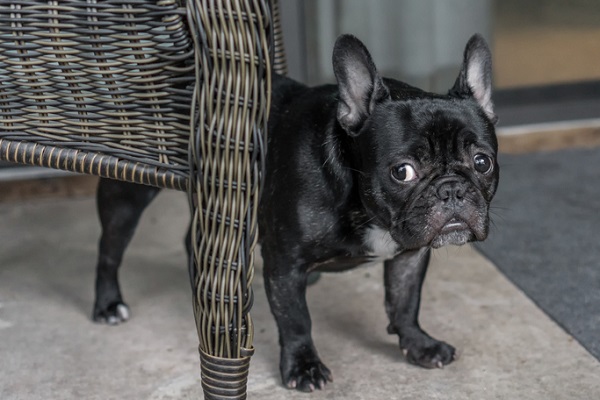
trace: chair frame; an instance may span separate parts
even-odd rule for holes
[[[64,0],[0,1],[0,159],[23,164],[36,165],[187,192],[192,213],[192,264],[193,308],[198,332],[202,383],[205,399],[246,399],[249,362],[254,351],[252,319],[249,314],[253,299],[254,251],[258,238],[257,217],[264,167],[271,73],[287,73],[277,0]]]

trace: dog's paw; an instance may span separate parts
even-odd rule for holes
[[[330,371],[319,359],[310,361],[298,360],[286,371],[282,373],[283,381],[284,385],[290,389],[296,389],[305,392],[311,392],[317,389],[323,389],[328,381],[333,381],[332,375]]]
[[[115,302],[106,307],[100,307],[99,305],[95,305],[92,318],[96,322],[101,323],[105,323],[109,325],[116,325],[122,323],[126,321],[130,318],[130,314],[129,309],[127,305],[121,302]]]
[[[451,363],[458,357],[454,347],[444,342],[436,340],[426,336],[422,336],[424,337],[407,339],[400,341],[400,347],[403,354],[409,363],[417,365],[426,368],[442,368],[446,365]]]

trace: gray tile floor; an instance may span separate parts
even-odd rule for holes
[[[132,320],[116,328],[90,323],[98,227],[93,199],[27,202],[23,204],[0,204],[0,400],[93,399],[200,399],[201,395],[196,336],[182,242],[188,211],[184,194],[164,192],[148,210],[126,256],[121,276],[123,292],[132,312]],[[568,399],[593,399],[600,393],[600,363],[542,313],[530,300],[509,283],[490,263],[469,247],[444,249],[435,253],[424,291],[421,323],[432,335],[456,345],[462,357],[444,370],[424,370],[407,364],[402,358],[393,337],[385,334],[386,320],[383,307],[382,267],[375,265],[339,275],[327,275],[309,291],[315,340],[324,361],[333,370],[335,381],[324,390],[308,395],[289,391],[280,386],[277,367],[278,351],[275,326],[268,308],[259,272],[255,281],[256,300],[253,312],[256,329],[256,353],[253,357],[248,396],[252,399]]]

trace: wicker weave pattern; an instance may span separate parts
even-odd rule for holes
[[[262,166],[264,162],[263,140],[266,127],[270,90],[269,45],[270,11],[265,1],[239,2],[231,4],[205,0],[188,0],[196,5],[188,8],[198,10],[189,26],[198,26],[203,51],[198,54],[200,73],[203,77],[196,93],[199,124],[192,136],[199,139],[191,144],[190,154],[200,171],[190,174],[198,178],[190,182],[193,196],[199,199],[199,211],[194,217],[194,243],[200,243],[194,257],[201,265],[196,282],[199,303],[196,315],[202,350],[216,357],[239,358],[244,349],[252,349],[252,326],[248,312],[252,302],[250,286],[253,277],[245,267],[253,264],[253,249],[257,239],[256,216]],[[235,76],[243,78],[236,84],[230,84]],[[230,325],[237,320],[238,326]]]
[[[281,26],[281,19],[279,9],[279,5],[277,0],[273,0],[272,3],[273,42],[273,66],[272,64],[273,71],[281,75],[287,75],[288,73],[287,62],[284,43],[282,27]]]
[[[268,2],[263,0],[241,1],[188,0],[188,10],[194,10],[189,23],[191,30],[199,32],[196,47],[202,50],[196,53],[199,78],[194,97],[196,114],[193,119],[190,147],[190,202],[198,205],[192,223],[193,261],[196,267],[195,285],[196,293],[195,314],[200,343],[204,397],[214,399],[245,399],[246,376],[252,351],[253,327],[249,313],[253,300],[251,284],[253,279],[254,249],[257,242],[257,212],[265,152],[264,147],[270,97],[272,30],[271,12]]]
[[[253,329],[249,311],[252,305],[253,253],[257,240],[257,211],[263,173],[270,92],[271,69],[285,74],[286,66],[276,1],[260,0],[161,0],[114,0],[0,1],[0,159],[91,174],[120,180],[188,191],[193,216],[192,229],[195,298],[194,309],[200,341],[203,384],[206,399],[245,399],[247,377],[252,347]]]
[[[43,145],[75,148],[168,169],[186,179],[188,170],[189,106],[193,81],[193,49],[185,17],[185,10],[177,0],[73,1],[2,1],[0,5],[0,137],[12,141],[27,140]]]
[[[14,142],[0,138],[0,159],[20,164],[33,165],[87,174],[107,178],[139,183],[162,188],[168,188],[185,191],[187,187],[187,179],[179,174],[160,168],[97,153],[70,148],[41,145],[37,143],[24,141]]]

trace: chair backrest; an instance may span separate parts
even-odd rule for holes
[[[95,3],[74,0],[67,2],[40,2],[2,1],[0,9],[0,158],[15,162],[52,167],[156,186],[186,190],[189,170],[190,107],[196,76],[194,53],[200,51],[189,29],[187,5],[194,2],[182,0],[153,0],[129,2],[107,0]],[[266,15],[265,20],[272,36],[273,70],[285,74],[286,68],[277,1],[271,4],[271,15]]]

